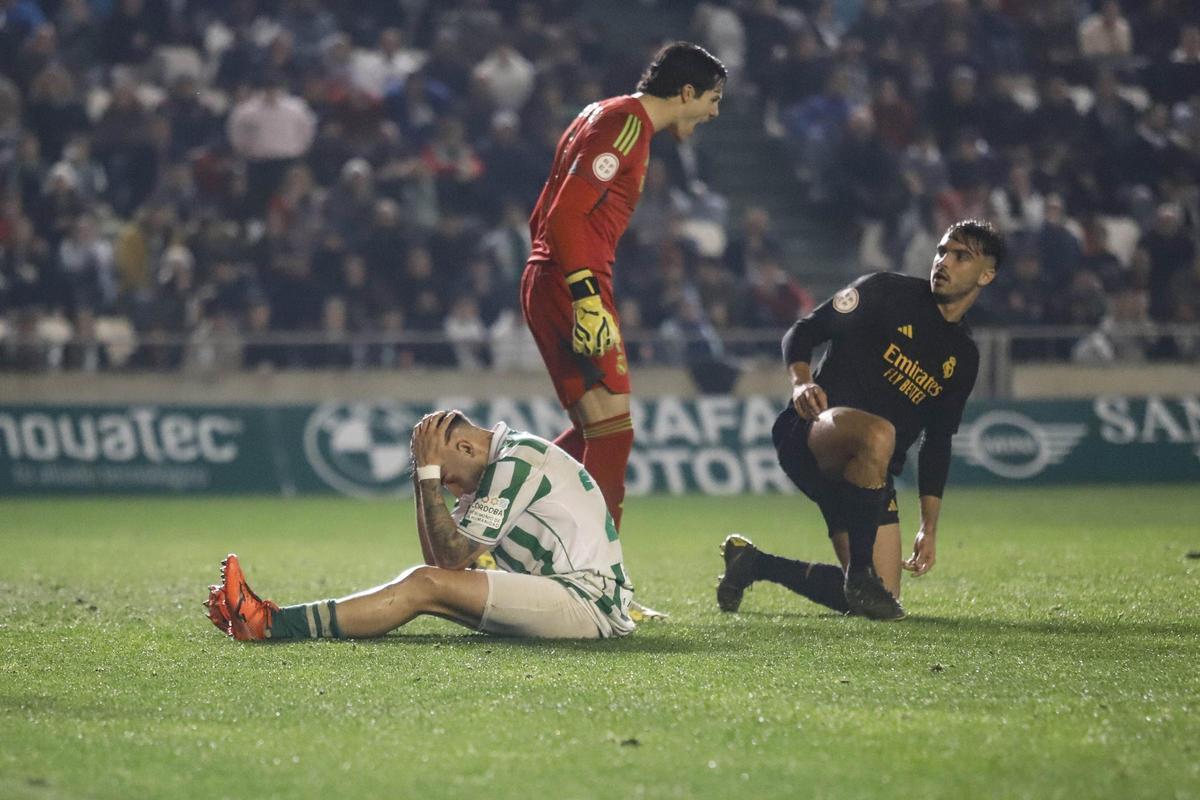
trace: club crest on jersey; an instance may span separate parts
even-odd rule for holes
[[[616,155],[611,153],[603,153],[595,158],[592,165],[593,172],[596,178],[604,182],[610,181],[616,174],[619,167],[619,161]]]
[[[957,362],[956,357],[951,356],[942,364],[943,375],[944,379],[948,379],[953,375]]]
[[[840,313],[847,314],[854,310],[859,305],[859,294],[856,288],[852,287],[848,287],[835,294],[832,301],[833,308]]]
[[[510,504],[510,499],[502,497],[485,496],[476,499],[468,509],[465,515],[466,521],[478,523],[488,528],[499,528],[503,523],[506,511]]]

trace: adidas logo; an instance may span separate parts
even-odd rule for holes
[[[908,338],[911,339],[913,338],[913,325],[904,325],[897,328],[897,331],[901,333]]]

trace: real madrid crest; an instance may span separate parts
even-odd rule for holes
[[[942,364],[943,375],[944,379],[949,379],[954,372],[957,362],[956,357],[951,356]]]
[[[849,313],[855,309],[859,303],[859,294],[856,288],[852,287],[848,287],[835,294],[832,301],[833,308],[837,311],[844,314]]]

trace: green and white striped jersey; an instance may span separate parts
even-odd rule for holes
[[[581,464],[556,445],[530,433],[513,430],[503,423],[494,426],[487,464],[475,494],[460,497],[452,513],[460,533],[477,542],[489,545],[499,567],[507,571],[545,576],[564,584],[589,608],[605,635],[619,636],[632,632],[635,626],[627,612],[635,590],[625,569],[618,534],[601,492]]]

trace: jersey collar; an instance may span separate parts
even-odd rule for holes
[[[504,441],[507,437],[510,430],[509,426],[502,421],[493,426],[488,456],[488,463],[492,463],[496,461],[498,457]]]

